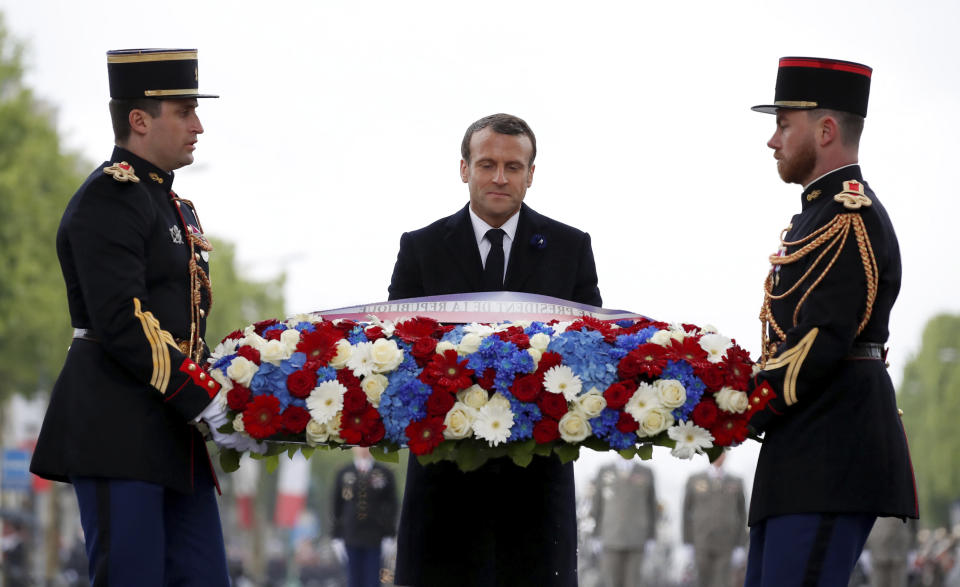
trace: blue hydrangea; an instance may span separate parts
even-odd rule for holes
[[[605,408],[600,415],[589,420],[593,434],[600,439],[605,441],[614,449],[619,450],[631,447],[636,443],[637,437],[635,433],[625,433],[618,430],[616,426],[620,417],[620,411],[609,408]]]
[[[337,376],[337,370],[331,367],[327,366],[328,367],[321,367],[316,370],[317,380],[317,384],[327,381],[336,380]]]
[[[384,425],[386,437],[395,443],[403,445],[407,444],[406,428],[412,421],[421,419],[426,416],[426,403],[432,392],[431,388],[408,373],[401,373],[397,377],[393,377],[381,397],[379,409]]]
[[[679,380],[686,390],[686,400],[683,406],[675,409],[672,413],[675,419],[680,420],[685,420],[689,419],[689,415],[700,400],[706,387],[702,380],[695,375],[693,367],[685,361],[679,361],[669,360],[661,375],[661,379],[674,379]]]
[[[478,350],[468,356],[468,368],[473,369],[478,377],[482,376],[485,370],[489,368],[495,369],[496,375],[494,382],[494,389],[507,395],[517,373],[528,373],[532,371],[534,365],[532,357],[524,350],[519,349],[514,343],[505,342],[494,336],[489,336],[480,343]]]
[[[536,321],[530,324],[524,331],[529,337],[531,337],[538,333],[542,333],[552,337],[555,332],[554,328],[542,322]]]
[[[261,335],[263,338],[267,338],[267,333],[276,330],[284,331],[288,329],[286,325],[282,323],[278,323],[270,326],[264,329]]]
[[[354,345],[365,342],[369,342],[368,338],[363,327],[359,325],[355,327],[348,333],[347,338],[351,345]]]
[[[441,341],[451,343],[455,345],[459,345],[463,338],[466,333],[463,325],[458,325],[448,332],[445,333],[441,339]]]
[[[611,346],[604,341],[604,337],[602,333],[584,328],[579,331],[570,331],[562,333],[551,341],[547,350],[558,353],[562,356],[564,364],[570,367],[581,379],[583,393],[595,387],[602,392],[617,380],[617,365],[621,357],[617,357],[611,354]]]
[[[279,399],[281,412],[291,405],[297,405],[305,408],[305,400],[293,397],[289,392],[286,385],[287,375],[282,367],[264,361],[251,381],[250,388],[253,396],[271,395]],[[292,372],[298,369],[293,369]]]

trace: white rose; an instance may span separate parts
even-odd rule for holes
[[[257,372],[259,368],[257,364],[243,357],[238,356],[233,359],[227,369],[227,376],[241,385],[248,387],[253,377]]]
[[[384,392],[389,382],[384,375],[375,373],[363,378],[361,382],[361,387],[365,393],[368,400],[374,408],[378,407],[382,393]]]
[[[442,341],[437,344],[435,349],[435,353],[440,355],[444,354],[448,350],[457,350],[456,345],[449,341]]]
[[[638,436],[654,436],[670,427],[673,423],[674,419],[672,415],[668,410],[660,408],[653,408],[644,412],[640,421],[639,420],[640,428],[638,431]]]
[[[465,334],[457,348],[459,354],[464,355],[473,353],[477,351],[482,340],[480,336],[474,333]]]
[[[233,429],[237,432],[245,432],[244,421],[243,423],[242,413],[239,413],[234,419],[232,423]]]
[[[530,346],[535,349],[541,352],[545,352],[551,340],[549,335],[543,332],[539,332],[530,337]]]
[[[403,351],[398,346],[395,341],[381,338],[374,341],[371,351],[371,356],[375,365],[375,371],[380,373],[392,371],[398,367],[403,359]]]
[[[531,347],[527,349],[527,353],[530,355],[533,360],[533,366],[530,372],[532,373],[536,371],[538,367],[540,361],[542,357],[542,352],[535,348]]]
[[[288,328],[292,329],[298,324],[302,322],[313,322],[312,316],[308,314],[301,313],[295,315],[288,318],[284,323]]]
[[[569,411],[559,420],[559,432],[561,437],[565,442],[572,443],[580,442],[590,435],[592,431],[591,427],[585,416],[577,410]]]
[[[485,389],[478,385],[475,384],[470,387],[457,393],[457,399],[469,407],[475,409],[479,409],[488,403],[489,394]]]
[[[660,402],[665,408],[672,409],[682,406],[686,401],[686,392],[684,387],[680,381],[672,379],[659,379],[655,384]]]
[[[486,404],[499,409],[503,409],[510,410],[511,408],[509,400],[501,393],[497,392]]]
[[[671,332],[667,330],[659,330],[651,336],[648,342],[662,346],[669,346],[672,340]]]
[[[289,329],[281,332],[280,342],[284,348],[284,350],[288,357],[296,352],[296,348],[300,341],[301,333],[295,329]]]
[[[595,388],[591,388],[588,392],[580,396],[576,400],[576,405],[584,414],[588,418],[593,418],[599,416],[607,404],[606,400],[602,394]]]
[[[261,350],[267,341],[255,333],[251,328],[248,333],[245,329],[245,336],[238,342],[237,347],[244,346],[249,346],[257,350]]]
[[[323,424],[311,418],[311,419],[306,426],[305,431],[306,440],[309,445],[314,446],[317,444],[329,442],[330,434],[327,424]]]
[[[330,440],[339,443],[344,443],[343,438],[339,434],[342,424],[342,412],[338,412],[331,421],[327,423],[327,428],[330,433]]]
[[[266,361],[274,364],[278,364],[284,360],[289,358],[292,353],[287,352],[286,347],[278,340],[268,340],[260,351],[261,353],[261,361]]]
[[[344,367],[352,354],[352,347],[347,339],[341,339],[336,344],[337,351],[333,358],[329,362],[329,366],[330,366],[336,369],[340,369]]]
[[[746,393],[724,386],[715,396],[716,402],[719,408],[724,411],[732,413],[743,413],[749,406],[749,400]]]
[[[463,403],[458,401],[447,413],[444,420],[445,428],[443,432],[444,437],[448,439],[460,439],[465,438],[471,435],[473,421],[475,411],[471,408]]]

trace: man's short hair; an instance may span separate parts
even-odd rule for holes
[[[808,110],[808,116],[812,119],[818,119],[825,116],[832,116],[837,122],[840,129],[841,139],[842,144],[846,146],[858,146],[864,126],[865,118],[854,113],[838,110],[822,108]]]
[[[154,98],[137,98],[133,99],[111,99],[109,105],[113,129],[116,143],[119,144],[126,142],[131,134],[131,129],[129,121],[129,113],[135,109],[143,110],[152,118],[160,117],[161,109],[161,100]]]
[[[528,124],[522,118],[503,113],[498,113],[481,118],[470,125],[466,131],[461,146],[461,154],[464,161],[470,163],[470,144],[473,134],[489,126],[496,133],[509,135],[523,135],[528,137],[532,145],[532,150],[528,165],[532,166],[536,156],[536,138]]]

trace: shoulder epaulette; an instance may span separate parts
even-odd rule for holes
[[[871,199],[865,194],[863,184],[857,180],[843,181],[843,191],[833,196],[834,201],[842,203],[845,208],[851,210],[856,210],[862,207],[868,207],[872,205]]]
[[[114,163],[102,169],[104,173],[112,176],[117,182],[128,182],[137,183],[141,180],[135,174],[135,170],[130,164],[125,161]]]

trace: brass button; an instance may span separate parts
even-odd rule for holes
[[[763,388],[761,391],[761,394],[765,396],[768,395],[768,390],[767,388]]]
[[[192,363],[188,366],[188,370],[191,371],[191,372],[196,370],[197,369],[197,365]]]
[[[760,400],[758,397],[754,397],[753,396],[752,401],[754,404],[758,404]]]
[[[200,317],[205,317],[206,311],[202,309],[200,309],[199,312]]]
[[[202,380],[206,379],[206,374],[202,372],[199,374],[199,378],[202,382]]]
[[[216,383],[212,380],[211,379],[208,383],[208,387],[212,388],[211,389],[215,387]]]
[[[903,410],[898,408],[898,415],[902,417],[904,412],[903,411]]]

